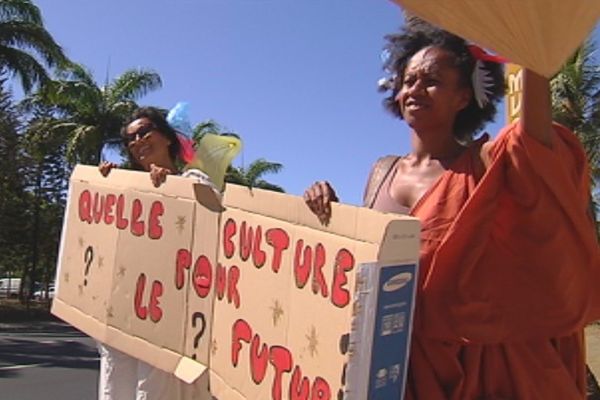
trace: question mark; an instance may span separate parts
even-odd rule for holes
[[[88,276],[90,266],[93,260],[94,255],[92,246],[88,246],[85,251],[84,257],[84,261],[86,265],[84,276],[86,277],[84,280],[84,286],[88,285],[87,284],[87,274]]]
[[[202,325],[200,330],[195,336],[193,345],[194,349],[197,349],[200,340],[204,333],[206,328],[206,324],[205,315],[201,312],[195,312],[192,316],[192,328],[196,328],[197,324],[197,320],[200,319]],[[196,357],[196,354],[195,353],[192,357],[195,361]]]

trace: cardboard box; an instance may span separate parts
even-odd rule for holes
[[[329,226],[322,226],[300,197],[228,185],[221,208],[210,190],[190,179],[170,176],[158,190],[152,186],[146,173],[116,170],[104,179],[94,167],[77,166],[72,176],[57,275],[57,292],[52,312],[96,339],[171,373],[188,382],[194,382],[199,376],[218,400],[238,399],[339,398],[347,392],[347,398],[353,398],[345,379],[349,353],[344,345],[350,336],[357,272],[362,264],[375,263],[380,266],[417,265],[420,223],[413,218],[381,213],[341,204],[333,204],[333,216]],[[107,212],[107,203],[115,201],[114,212]]]

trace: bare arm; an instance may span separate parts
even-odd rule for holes
[[[520,123],[524,132],[551,149],[552,146],[552,133],[553,135],[552,122],[550,88],[549,80],[528,69],[523,69],[523,90],[522,105]]]

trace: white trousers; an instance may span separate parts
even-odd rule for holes
[[[101,359],[99,385],[99,393],[98,400],[177,400],[182,398],[181,390],[184,383],[172,375],[106,345],[98,343],[98,347]]]

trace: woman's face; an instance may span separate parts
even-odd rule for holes
[[[422,129],[452,129],[457,113],[468,105],[472,96],[470,87],[466,87],[461,83],[459,70],[454,66],[454,56],[449,52],[443,49],[435,47],[427,47],[416,53],[409,61],[404,72],[401,88],[396,97],[402,116],[415,131]]]
[[[153,123],[147,118],[143,117],[133,121],[127,126],[126,130],[127,136],[129,140],[127,145],[130,153],[134,159],[144,170],[149,171],[152,163],[158,166],[166,167],[170,159],[169,148],[170,140],[157,130]]]

